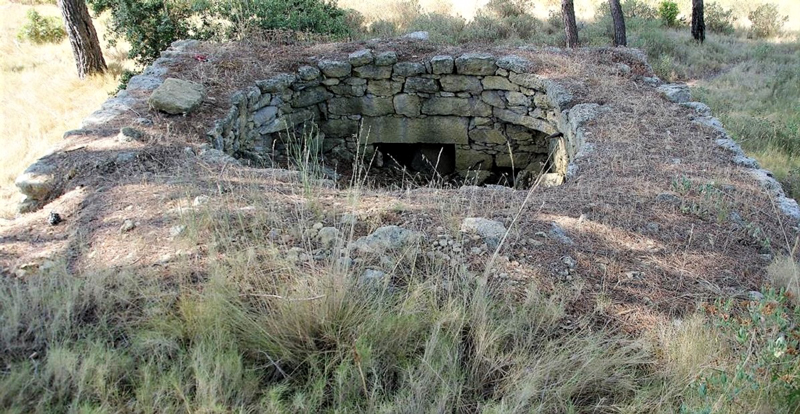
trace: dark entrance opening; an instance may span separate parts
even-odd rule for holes
[[[521,171],[518,169],[513,169],[510,167],[500,167],[494,166],[491,170],[491,174],[484,184],[503,185],[501,186],[515,187],[515,176]]]
[[[387,144],[379,143],[374,146],[378,152],[378,165],[387,168],[395,168],[418,174],[432,178],[448,176],[455,172],[455,144],[397,144],[393,143]]]

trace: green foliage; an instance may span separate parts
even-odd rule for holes
[[[754,38],[767,38],[774,37],[780,34],[784,25],[788,20],[788,16],[782,16],[775,4],[767,3],[760,5],[748,14],[748,18],[752,24],[749,33],[749,37]]]
[[[496,16],[500,18],[516,17],[527,14],[527,10],[531,9],[532,0],[491,0],[485,5],[486,9]]]
[[[64,39],[66,35],[61,19],[54,17],[46,17],[41,15],[34,8],[27,11],[27,20],[20,30],[17,34],[18,40],[26,40],[36,44],[51,43],[57,43]]]
[[[369,28],[368,32],[373,36],[385,38],[392,37],[396,35],[397,31],[397,27],[394,22],[386,20],[377,20],[372,23]]]
[[[286,29],[345,37],[359,31],[364,18],[352,12],[347,12],[324,0],[278,0],[258,1],[208,0],[204,1],[188,0],[87,0],[95,12],[111,11],[110,30],[116,38],[125,38],[131,45],[130,56],[140,63],[148,63],[158,57],[159,53],[176,40],[185,38],[226,40],[249,36],[255,32],[272,29]]]
[[[679,10],[678,5],[676,2],[669,0],[665,0],[659,3],[658,12],[659,18],[665,26],[670,27],[678,27],[678,20]]]
[[[642,0],[625,0],[621,5],[626,19],[632,19],[636,18],[641,19],[656,19],[658,16],[657,10]]]
[[[800,324],[800,309],[790,303],[790,295],[785,291],[769,290],[764,291],[764,298],[757,301],[721,301],[706,308],[710,320],[726,341],[725,345],[737,359],[731,366],[719,367],[695,381],[695,391],[703,403],[703,407],[691,407],[691,412],[699,412],[717,407],[745,407],[756,402],[767,411],[767,407],[785,407],[794,413],[790,407],[800,408]],[[682,412],[689,412],[689,407],[682,407]]]
[[[734,32],[734,23],[735,19],[733,15],[734,11],[731,9],[724,9],[718,2],[712,2],[704,4],[705,24],[708,31],[729,35]]]

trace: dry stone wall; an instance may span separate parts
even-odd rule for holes
[[[302,66],[294,73],[279,74],[233,94],[230,109],[225,117],[215,122],[206,135],[214,147],[234,156],[268,164],[287,154],[297,142],[316,145],[327,161],[351,162],[359,153],[382,164],[381,146],[403,144],[419,145],[408,149],[428,158],[436,158],[436,146],[453,146],[454,160],[428,160],[452,165],[452,169],[462,177],[470,177],[479,182],[487,178],[493,169],[513,169],[518,186],[545,172],[547,184],[560,184],[565,177],[570,159],[577,153],[584,139],[582,126],[596,111],[596,104],[577,105],[576,116],[569,117],[572,96],[559,84],[531,73],[532,63],[520,57],[473,53],[458,56],[440,55],[418,62],[399,62],[396,52],[388,51],[378,53],[365,49],[350,54],[348,60],[321,60],[314,66]]]

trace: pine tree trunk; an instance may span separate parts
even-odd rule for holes
[[[566,46],[572,48],[577,47],[579,44],[578,34],[575,15],[573,0],[561,0],[562,17],[564,22],[566,35]]]
[[[85,0],[58,0],[58,6],[61,11],[76,63],[78,71],[78,76],[82,79],[89,75],[106,72],[107,68],[98,39],[97,34],[94,28]]]
[[[627,46],[626,29],[625,22],[620,0],[611,0],[609,1],[614,28],[614,46]]]
[[[692,19],[691,32],[694,39],[703,44],[705,37],[704,9],[703,0],[692,0]]]

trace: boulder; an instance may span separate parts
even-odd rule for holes
[[[449,74],[453,73],[454,65],[454,59],[452,56],[440,55],[439,56],[435,56],[430,59],[433,74]]]
[[[184,114],[189,113],[198,108],[203,101],[206,93],[203,85],[195,82],[172,78],[168,78],[157,88],[153,92],[148,100],[149,105],[153,108],[171,114]]]
[[[495,249],[506,233],[506,229],[503,223],[496,221],[483,218],[465,218],[462,222],[460,229],[461,232],[471,234],[476,234],[481,237],[484,241],[491,249]]]
[[[363,253],[369,253],[381,255],[388,253],[402,253],[402,250],[412,246],[420,241],[422,237],[420,233],[392,225],[378,228],[374,232],[367,236],[358,239],[350,245],[351,249]]]
[[[657,91],[668,100],[672,102],[679,103],[683,103],[691,101],[691,93],[688,86],[685,84],[665,84],[658,87]]]
[[[349,62],[330,60],[321,60],[318,64],[319,68],[326,77],[333,78],[341,78],[345,77],[350,76],[352,70],[352,66]]]
[[[489,54],[477,53],[467,53],[455,59],[456,70],[458,74],[469,75],[480,75],[484,76],[489,75],[494,75],[497,69],[496,61],[495,57]]]

